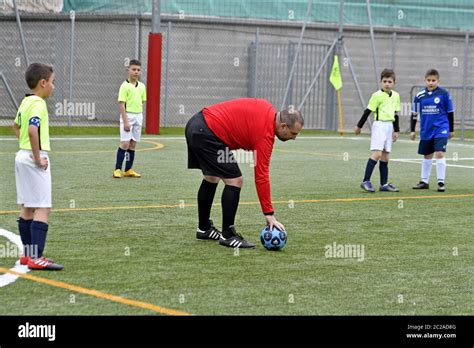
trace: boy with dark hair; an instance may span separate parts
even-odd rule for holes
[[[131,59],[128,68],[128,77],[120,86],[118,98],[120,113],[120,137],[121,143],[117,151],[115,169],[113,175],[114,178],[122,178],[122,167],[124,158],[126,158],[125,171],[124,176],[138,178],[142,176],[132,169],[135,156],[136,143],[140,141],[143,119],[143,104],[146,100],[146,86],[138,80],[141,74],[141,64],[139,60]]]
[[[50,163],[48,155],[50,148],[48,116],[47,106],[45,101],[52,93],[54,89],[54,73],[52,67],[38,63],[33,63],[26,70],[25,77],[28,87],[32,90],[32,94],[26,95],[19,108],[14,123],[13,128],[18,139],[20,149],[16,155],[15,162],[15,171],[17,195],[17,203],[21,205],[20,216],[17,221],[24,250],[19,263],[31,269],[40,270],[61,270],[64,266],[54,263],[51,259],[47,259],[43,256],[48,228],[48,218],[52,204],[51,193],[51,180]]]
[[[445,154],[448,140],[454,136],[454,110],[452,100],[448,91],[439,86],[439,72],[434,69],[429,69],[425,75],[425,81],[426,87],[418,93],[414,98],[412,107],[411,126],[411,131],[410,136],[411,140],[415,140],[416,136],[415,128],[418,114],[420,115],[420,140],[418,153],[424,156],[421,167],[421,181],[412,189],[429,189],[429,180],[432,164],[433,153],[436,159],[436,167],[438,183],[438,192],[445,192],[446,161]]]
[[[400,95],[393,89],[395,82],[395,74],[393,70],[389,69],[384,69],[381,74],[381,89],[372,94],[367,108],[364,112],[355,129],[356,135],[360,134],[363,126],[371,112],[374,112],[374,122],[372,126],[371,143],[371,148],[372,153],[367,163],[364,178],[360,186],[364,190],[371,193],[375,192],[370,179],[377,162],[379,162],[380,178],[380,191],[391,192],[398,192],[399,190],[393,185],[388,182],[388,164],[392,143],[398,139],[399,135],[399,120],[398,113],[400,110]]]

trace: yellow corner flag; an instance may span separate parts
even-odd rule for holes
[[[336,54],[334,57],[334,61],[331,73],[330,78],[329,80],[336,90],[340,90],[342,87],[342,79],[339,67],[338,57]]]
[[[334,61],[330,77],[329,79],[331,83],[334,87],[337,92],[338,107],[339,119],[339,132],[342,137],[344,133],[343,125],[342,106],[341,99],[341,95],[340,91],[342,87],[342,79],[339,67],[338,56],[334,54]]]

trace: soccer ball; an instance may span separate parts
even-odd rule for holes
[[[283,249],[286,244],[287,240],[287,234],[285,231],[281,231],[274,226],[272,231],[269,230],[269,226],[267,226],[260,232],[260,239],[263,246],[268,250],[279,250]]]

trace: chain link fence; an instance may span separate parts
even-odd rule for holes
[[[237,97],[257,97],[269,99],[276,107],[280,108],[300,33],[307,1],[290,1],[284,6],[277,1],[266,0],[258,5],[215,4],[213,8],[208,1],[171,1],[162,1],[161,30],[163,37],[161,92],[161,127],[183,126],[192,115],[207,105]],[[37,61],[52,64],[56,73],[56,89],[48,104],[52,125],[87,126],[116,126],[119,121],[117,97],[119,86],[126,77],[126,66],[130,59],[140,59],[143,65],[142,80],[146,85],[148,36],[151,29],[151,1],[140,1],[135,4],[97,0],[84,2],[65,0],[60,11],[44,13],[19,9],[21,25],[29,63]],[[376,16],[389,16],[385,23],[383,18],[376,18],[374,47],[370,39],[365,2],[346,1],[345,21],[353,23],[344,28],[343,42],[351,56],[341,55],[343,128],[350,130],[356,124],[371,94],[378,88],[372,53],[375,48],[378,72],[385,67],[394,67],[397,77],[396,90],[402,95],[402,110],[408,110],[411,103],[411,87],[422,83],[426,69],[435,68],[441,72],[441,85],[473,86],[473,36],[466,36],[466,21],[456,30],[452,29],[454,20],[447,17],[447,9],[437,9],[447,24],[437,17],[435,29],[413,28],[412,15],[434,10],[423,8],[421,0],[386,7],[382,1],[370,1]],[[337,36],[337,12],[339,1],[330,0],[326,5],[313,0],[313,6],[296,65],[287,103],[296,105],[300,102],[331,43]],[[10,125],[16,112],[16,106],[28,91],[23,78],[27,66],[18,22],[14,12],[2,11],[0,3],[0,125]],[[332,57],[323,69],[302,110],[308,128],[337,130],[336,94],[328,82]],[[465,103],[465,128],[472,128],[472,102],[455,97],[456,123],[461,125],[461,104]],[[409,111],[401,115],[401,129],[408,129]],[[469,3],[458,0],[456,12],[469,7]],[[249,8],[262,11],[255,15]]]

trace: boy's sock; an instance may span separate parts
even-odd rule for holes
[[[37,255],[29,255],[33,258],[39,258],[43,256],[43,252],[45,247],[46,238],[48,230],[48,224],[40,221],[33,220],[31,224],[31,242],[33,250],[33,254]]]
[[[17,219],[20,236],[23,246],[23,255],[26,256],[30,256],[31,244],[32,244],[31,237],[31,224],[33,220],[26,220],[20,217]]]
[[[424,158],[422,162],[421,171],[421,180],[427,184],[429,183],[429,179],[431,171],[432,165],[432,159],[426,159]]]
[[[125,171],[127,171],[131,169],[133,165],[135,154],[135,150],[127,150],[128,155],[126,159],[126,162]]]
[[[125,150],[120,147],[119,147],[117,151],[116,160],[116,164],[115,169],[120,169],[121,171],[123,162],[125,156],[126,150]]]
[[[200,187],[198,191],[197,201],[198,201],[199,226],[200,231],[207,231],[211,227],[209,221],[212,205],[218,183],[212,183],[208,181],[203,179]]]
[[[388,181],[388,162],[382,161],[380,159],[379,164],[380,178],[381,182],[381,186],[384,186]]]
[[[228,238],[233,236],[233,235],[229,228],[232,225],[234,225],[236,212],[237,212],[240,196],[241,188],[234,186],[226,185],[224,188],[221,199],[222,211],[223,218],[222,229],[222,234],[224,238]]]
[[[444,184],[446,172],[446,158],[436,159],[436,169],[438,182],[443,182]]]
[[[370,157],[367,163],[367,164],[363,181],[369,181],[373,172],[374,169],[377,163],[377,161],[376,161],[371,158]]]

